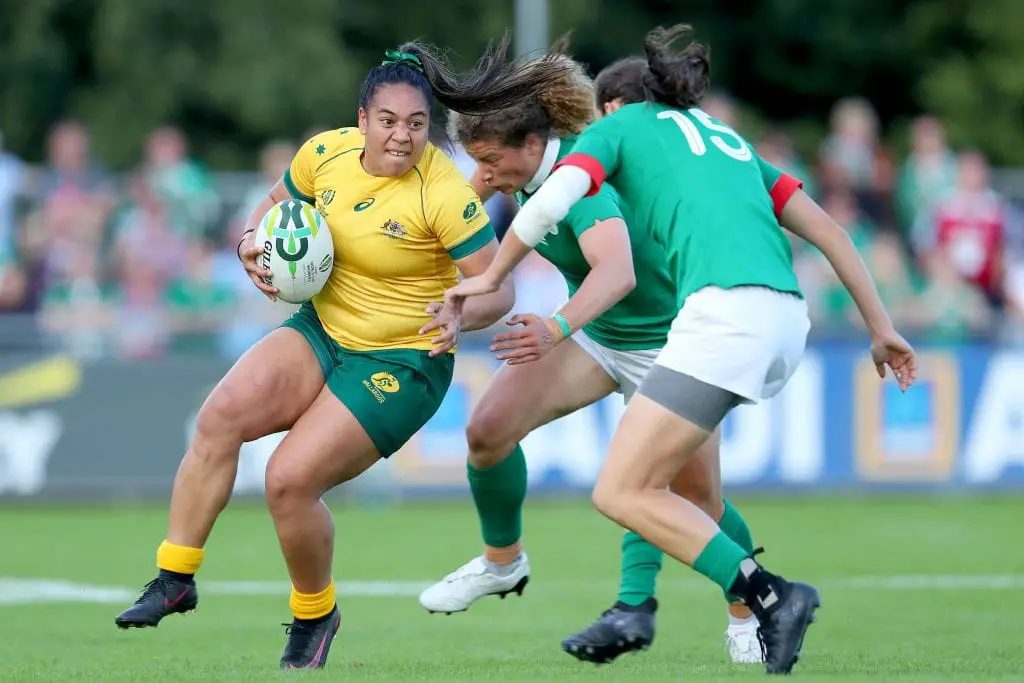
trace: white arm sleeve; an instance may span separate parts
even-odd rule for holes
[[[510,227],[524,244],[531,248],[535,247],[558,222],[564,219],[574,204],[585,197],[591,186],[591,176],[579,167],[568,165],[560,167],[544,182],[542,186],[523,206],[513,220]]]

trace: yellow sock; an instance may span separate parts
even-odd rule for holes
[[[165,540],[159,546],[157,553],[157,564],[158,568],[166,571],[184,574],[195,574],[203,561],[204,549],[177,545]]]
[[[335,586],[333,578],[327,587],[321,592],[313,594],[304,594],[297,591],[292,587],[289,603],[290,608],[296,619],[310,620],[320,618],[330,613],[334,608],[336,604]]]

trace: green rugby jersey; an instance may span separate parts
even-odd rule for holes
[[[619,195],[611,185],[605,184],[594,195],[579,201],[535,249],[538,253],[557,268],[565,278],[570,296],[574,295],[591,269],[580,247],[579,238],[598,221],[613,218],[623,219],[629,229],[636,280],[636,287],[614,306],[584,327],[586,334],[601,345],[618,350],[652,349],[664,346],[670,326],[677,312],[675,289],[668,270],[664,252],[644,230],[634,230],[632,216]],[[573,147],[576,138],[550,139],[537,177],[523,190],[515,194],[515,199],[521,207],[550,173],[557,161],[565,157]]]
[[[631,228],[631,235],[647,232],[666,251],[680,308],[690,294],[710,285],[725,289],[749,284],[802,295],[793,268],[790,242],[776,216],[801,183],[758,158],[752,147],[732,129],[698,109],[680,110],[658,103],[634,103],[591,124],[577,139],[571,154],[560,161],[582,168],[592,176],[592,193],[600,189],[605,180],[613,184],[631,210],[637,226]]]

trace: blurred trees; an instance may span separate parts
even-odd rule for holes
[[[923,0],[915,4],[906,21],[913,41],[923,55],[927,55],[927,71],[916,84],[920,102],[946,120],[953,143],[978,146],[998,163],[1024,165],[1024,41],[1020,38],[1024,27],[1024,3],[1020,0],[986,0],[982,2],[967,0]]]
[[[138,156],[144,133],[167,121],[186,127],[200,156],[219,168],[252,163],[258,143],[275,136],[298,137],[313,127],[353,123],[360,80],[386,48],[416,36],[450,48],[456,65],[468,66],[487,41],[512,25],[512,0],[376,1],[366,0],[4,0],[0,28],[0,127],[10,148],[28,159],[41,159],[46,130],[61,116],[79,116],[92,126],[97,153],[115,165],[128,165]],[[576,54],[596,71],[618,57],[641,50],[643,33],[653,25],[686,21],[696,26],[698,37],[712,45],[715,87],[726,89],[766,117],[800,128],[823,129],[836,98],[862,94],[875,104],[884,122],[900,122],[927,108],[945,119],[955,143],[979,145],[998,163],[1024,164],[1024,42],[1018,38],[1024,17],[1022,0],[889,0],[880,3],[857,0],[551,0],[554,33],[573,28]]]

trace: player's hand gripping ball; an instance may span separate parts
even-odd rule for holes
[[[313,206],[296,199],[288,199],[273,206],[263,217],[255,234],[255,245],[263,250],[257,257],[257,265],[271,273],[271,277],[263,281],[278,289],[277,298],[293,304],[303,303],[319,293],[328,280],[334,265],[334,247],[333,240],[325,219]]]

